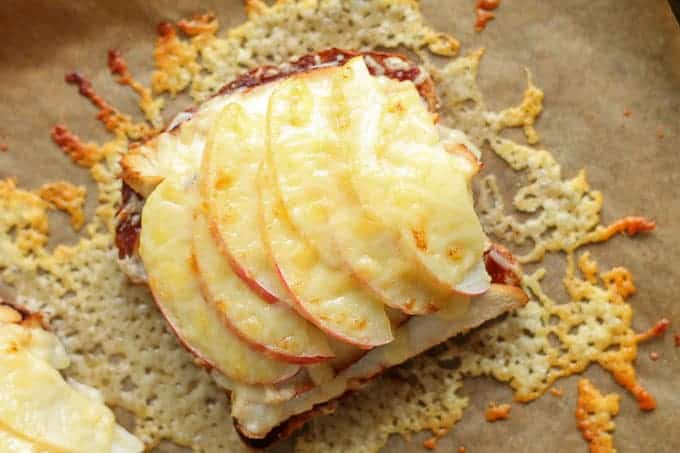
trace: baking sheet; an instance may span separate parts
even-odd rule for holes
[[[531,68],[536,84],[546,92],[545,110],[537,124],[543,146],[552,151],[567,177],[586,166],[590,183],[605,194],[604,223],[629,214],[646,215],[656,220],[659,228],[655,234],[633,240],[623,237],[590,248],[603,267],[623,264],[635,275],[639,293],[630,300],[635,309],[634,326],[642,331],[664,316],[673,322],[666,336],[641,345],[637,365],[642,384],[658,399],[658,410],[641,414],[634,399],[595,365],[585,373],[602,391],[622,394],[620,415],[616,419],[615,445],[620,452],[680,452],[680,391],[680,349],[673,346],[673,335],[680,332],[680,304],[675,286],[680,280],[680,165],[677,154],[680,143],[680,31],[665,1],[612,0],[516,0],[503,2],[496,18],[481,35],[474,32],[473,0],[423,1],[423,11],[437,29],[449,32],[461,40],[463,52],[483,46],[488,49],[480,70],[480,83],[490,108],[497,109],[517,102],[525,85],[523,67]],[[203,2],[181,1],[3,1],[0,6],[0,29],[4,38],[0,48],[0,143],[6,143],[10,150],[0,154],[0,178],[15,176],[21,187],[32,188],[59,178],[91,186],[87,171],[73,166],[49,139],[50,127],[62,122],[87,140],[104,139],[103,131],[93,118],[94,109],[62,80],[66,72],[77,69],[91,79],[98,91],[123,111],[136,111],[134,94],[114,83],[106,67],[106,52],[110,47],[123,51],[134,74],[147,84],[152,66],[151,53],[158,21],[174,20],[200,10],[216,11],[224,29],[245,19],[240,1]],[[577,378],[571,377],[556,384],[566,392],[562,399],[548,395],[528,405],[513,404],[511,420],[489,425],[482,416],[488,401],[509,402],[513,398],[508,387],[488,379],[466,379],[463,392],[472,398],[463,419],[438,446],[444,453],[465,445],[468,452],[520,451],[525,452],[560,452],[587,451],[574,419]],[[65,217],[57,213],[51,216],[52,242],[75,240]],[[424,434],[407,443],[396,437],[389,442],[385,451],[420,451]],[[508,173],[498,162],[491,162],[485,171],[496,172],[509,184]],[[557,297],[564,295],[557,281],[547,290]],[[88,215],[92,214],[95,192],[88,192]],[[166,111],[167,116],[180,107],[181,100]],[[661,354],[656,362],[649,358],[651,351]],[[560,258],[545,261],[561,266]],[[284,444],[275,450],[286,451],[290,446]]]

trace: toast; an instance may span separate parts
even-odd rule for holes
[[[338,399],[370,382],[384,371],[525,304],[519,267],[509,251],[488,242],[474,213],[469,181],[480,168],[479,154],[460,132],[437,126],[438,103],[433,82],[425,70],[403,56],[390,53],[349,51],[335,48],[309,54],[279,66],[259,67],[239,77],[201,105],[179,113],[160,134],[130,148],[121,161],[122,202],[116,217],[116,245],[122,270],[136,283],[149,285],[159,309],[180,341],[232,396],[233,421],[242,438],[251,446],[262,447],[286,437],[315,416],[333,411]],[[404,152],[404,143],[423,149],[422,153]]]

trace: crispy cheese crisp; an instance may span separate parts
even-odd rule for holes
[[[97,117],[113,136],[109,143],[97,144],[82,140],[63,126],[54,129],[53,138],[76,163],[89,169],[98,189],[95,216],[83,227],[83,238],[75,245],[46,250],[49,204],[33,192],[18,188],[13,180],[0,181],[0,273],[3,282],[16,286],[20,303],[45,313],[56,333],[74,355],[68,376],[102,390],[107,402],[135,415],[135,434],[151,446],[165,439],[201,452],[244,451],[229,420],[227,396],[178,344],[152,302],[148,290],[131,285],[118,268],[113,243],[113,217],[121,199],[117,162],[128,146],[158,130],[163,98],[188,90],[197,101],[205,99],[244,70],[267,64],[280,64],[291,57],[331,46],[362,49],[403,46],[427,61],[429,51],[450,58],[458,52],[459,42],[427,25],[416,3],[408,0],[363,0],[348,4],[340,0],[288,0],[270,6],[258,0],[246,1],[248,20],[233,29],[219,32],[217,19],[211,15],[198,16],[173,24],[161,24],[153,58],[156,65],[150,88],[137,83],[120,54],[109,55],[109,67],[117,81],[135,91],[148,122],[137,123],[103,99],[81,75],[69,79],[99,110]],[[506,212],[496,180],[488,176],[482,186],[478,209],[487,232],[512,245],[532,244],[532,250],[521,258],[524,262],[538,261],[547,253],[566,250],[570,258],[565,284],[570,298],[558,304],[539,287],[546,270],[524,276],[523,284],[532,301],[504,321],[470,335],[464,344],[450,343],[431,354],[420,356],[376,381],[369,390],[341,400],[334,416],[317,418],[296,442],[296,451],[377,452],[391,435],[431,429],[436,437],[444,436],[462,416],[468,400],[459,393],[464,376],[491,375],[513,387],[517,401],[529,401],[543,394],[558,378],[584,370],[590,363],[599,363],[649,408],[653,401],[636,379],[633,363],[639,339],[631,327],[632,310],[627,301],[634,289],[631,275],[621,268],[600,274],[594,261],[582,254],[577,264],[574,251],[584,243],[605,240],[614,233],[645,231],[627,224],[609,228],[599,225],[603,195],[589,186],[584,172],[566,179],[551,153],[498,137],[506,127],[522,127],[530,144],[539,140],[534,124],[542,109],[543,93],[530,81],[521,104],[494,113],[487,109],[476,81],[482,50],[451,60],[442,68],[428,67],[437,82],[442,108],[442,121],[464,130],[478,146],[489,142],[493,151],[522,175],[523,187],[514,195],[514,208],[532,216],[529,222]],[[550,336],[557,336],[560,346],[551,345]]]
[[[66,212],[70,217],[72,227],[77,231],[83,226],[85,219],[83,210],[86,194],[86,188],[83,186],[77,186],[65,181],[59,181],[42,185],[38,191],[39,196],[53,208]]]
[[[590,453],[616,453],[613,443],[613,433],[615,425],[611,419],[619,413],[619,395],[615,394],[602,395],[596,387],[587,379],[581,379],[578,384],[578,393],[577,408],[575,412],[577,427],[588,444]]]

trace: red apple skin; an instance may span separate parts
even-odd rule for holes
[[[277,295],[276,295],[259,282],[236,258],[232,253],[220,234],[219,229],[215,221],[211,215],[209,222],[210,231],[220,253],[225,257],[233,271],[246,285],[262,299],[270,304],[282,302]]]
[[[296,355],[290,354],[279,349],[256,341],[249,337],[244,333],[222,312],[215,310],[223,325],[229,329],[232,333],[251,348],[277,361],[295,364],[307,365],[324,362],[332,359],[334,355]],[[199,287],[204,300],[207,303],[212,307],[216,307],[216,303],[202,277],[196,259],[192,257],[198,271],[196,275],[199,283]]]
[[[229,376],[225,371],[218,367],[210,360],[203,356],[201,352],[192,346],[184,339],[179,331],[171,321],[162,304],[160,303],[154,290],[154,285],[151,278],[148,285],[154,302],[171,331],[182,347],[194,356],[194,363],[199,366],[209,371],[215,369],[225,376]],[[272,382],[250,382],[247,384],[260,384],[264,385],[269,384],[278,384],[290,378],[299,372],[299,369],[289,375],[284,376]]]
[[[290,293],[293,308],[303,317],[312,323],[325,333],[330,336],[342,342],[355,346],[360,349],[365,350],[369,350],[382,344],[369,344],[357,342],[354,340],[336,332],[324,325],[317,319],[305,308],[303,303],[292,290],[292,289],[288,284],[282,271],[278,264],[274,264],[278,276],[285,289]],[[268,255],[272,258],[272,256],[268,249]]]
[[[381,344],[369,344],[357,342],[349,338],[330,329],[322,323],[305,308],[303,303],[293,290],[288,283],[282,270],[274,257],[267,235],[263,209],[259,208],[258,223],[265,247],[266,253],[270,262],[274,267],[281,283],[289,295],[287,302],[304,318],[316,326],[326,334],[340,341],[357,347],[363,350],[369,350]],[[262,188],[258,185],[258,204],[260,201]]]

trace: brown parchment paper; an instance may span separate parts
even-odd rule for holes
[[[680,75],[680,31],[664,0],[505,0],[485,32],[474,33],[474,0],[422,1],[422,8],[435,27],[459,38],[464,51],[486,46],[479,81],[492,110],[518,102],[524,86],[524,66],[533,71],[535,83],[546,91],[545,109],[537,125],[544,146],[554,153],[567,177],[586,166],[591,185],[605,194],[604,223],[629,214],[647,215],[659,223],[655,234],[631,240],[622,236],[590,249],[603,266],[627,266],[636,278],[638,293],[632,300],[635,328],[642,331],[664,316],[673,322],[666,336],[641,345],[637,365],[641,381],[658,399],[658,410],[642,414],[633,398],[595,365],[585,373],[604,392],[621,393],[621,410],[616,421],[615,445],[622,452],[680,452],[680,349],[673,346],[673,336],[680,331],[680,244]],[[89,141],[104,138],[101,126],[93,120],[94,109],[62,80],[66,72],[76,69],[89,77],[100,93],[123,111],[136,111],[134,94],[114,83],[106,68],[106,50],[114,47],[124,53],[134,74],[148,84],[156,25],[160,20],[174,20],[200,10],[215,10],[224,29],[245,19],[240,1],[109,1],[3,0],[0,5],[0,143],[6,143],[10,150],[0,154],[0,178],[15,176],[21,187],[32,188],[59,178],[90,186],[87,215],[92,215],[95,194],[86,171],[73,166],[49,139],[50,127],[61,122]],[[463,445],[469,453],[508,451],[525,452],[587,452],[574,421],[577,376],[556,383],[565,393],[561,399],[548,394],[529,405],[513,404],[511,420],[490,424],[484,421],[484,409],[489,401],[510,402],[513,396],[507,386],[488,379],[466,379],[463,392],[472,398],[462,421],[439,444],[437,451],[450,452]],[[52,243],[76,240],[64,216],[55,213],[51,218]],[[393,437],[385,451],[421,451],[422,434],[408,442]],[[491,158],[485,171],[497,173],[506,187],[513,187],[508,170]],[[564,260],[553,256],[544,265],[556,267],[554,275],[562,276]],[[555,297],[565,296],[557,278],[547,289]],[[167,116],[183,105],[181,100],[166,110]],[[276,451],[289,451],[289,443],[275,447]],[[656,362],[649,358],[651,351],[661,354]]]

